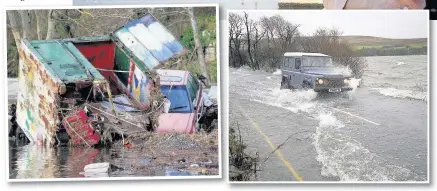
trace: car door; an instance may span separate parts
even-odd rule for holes
[[[301,72],[302,65],[302,61],[301,57],[297,57],[293,59],[293,67],[292,82],[292,86],[295,88],[301,88],[303,79],[303,74]]]
[[[283,61],[282,74],[285,79],[287,79],[287,83],[291,83],[290,80],[291,80],[292,72],[292,65],[291,67],[292,63],[289,61],[292,60],[292,57],[284,57]]]

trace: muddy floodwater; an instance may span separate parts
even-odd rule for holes
[[[254,71],[246,68],[230,69],[229,105],[230,127],[239,127],[250,153],[258,153],[261,161],[270,156],[268,160],[261,165],[259,173],[252,179],[260,181],[295,181],[300,179],[306,181],[428,181],[428,85],[427,56],[393,56],[389,57],[366,57],[368,67],[362,79],[362,85],[350,92],[344,93],[320,95],[312,91],[293,91],[280,89],[281,71],[274,72]],[[282,145],[276,154],[271,153],[277,145]]]
[[[151,134],[143,139],[138,139],[132,142],[131,147],[127,148],[124,146],[116,144],[109,148],[104,148],[55,146],[47,147],[39,146],[34,144],[22,145],[14,141],[9,141],[9,179],[16,179],[62,178],[107,177],[139,177],[162,176],[203,176],[218,175],[218,155],[217,134],[214,132],[209,135],[181,135],[175,134],[161,135]],[[107,162],[111,164],[109,173],[91,174],[91,175],[84,173],[84,167],[89,164]]]

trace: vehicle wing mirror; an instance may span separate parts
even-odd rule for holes
[[[205,83],[206,77],[200,74],[197,74],[198,79],[205,85],[206,85],[206,81]]]

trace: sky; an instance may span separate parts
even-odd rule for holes
[[[310,34],[320,27],[331,28],[335,27],[344,33],[342,34],[349,36],[349,35],[372,36],[388,38],[398,38],[402,39],[415,38],[427,38],[429,29],[428,28],[429,20],[427,11],[398,10],[394,11],[348,11],[344,10],[336,11],[330,11],[326,10],[322,11],[295,10],[291,11],[252,11],[248,12],[251,19],[258,20],[264,16],[272,16],[277,14],[282,16],[287,20],[295,24],[300,24],[300,32],[303,34]]]

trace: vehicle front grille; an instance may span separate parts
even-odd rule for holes
[[[339,88],[344,86],[344,79],[342,78],[340,79],[324,79],[323,78],[324,82],[322,86],[331,87],[337,87]]]

